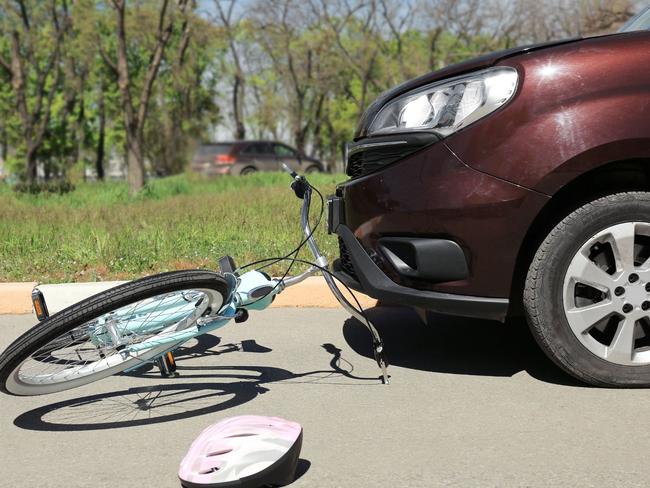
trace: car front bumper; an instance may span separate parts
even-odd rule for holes
[[[335,264],[335,274],[351,287],[385,302],[416,306],[447,314],[503,320],[507,314],[513,276],[521,245],[533,219],[548,200],[546,196],[472,169],[456,157],[443,142],[438,142],[362,177],[352,179],[338,187],[337,194],[330,202],[330,231],[338,234],[341,245],[341,257]],[[386,240],[415,249],[401,254],[402,260],[395,259]],[[420,254],[420,243],[427,250]]]
[[[337,278],[350,288],[364,293],[383,302],[420,307],[444,314],[500,320],[504,320],[507,314],[509,303],[508,299],[469,296],[416,289],[397,284],[388,277],[371,258],[349,228],[344,224],[338,223],[335,230],[345,245],[354,270],[354,276],[350,275],[343,267],[340,259],[335,260],[333,267],[333,272]]]

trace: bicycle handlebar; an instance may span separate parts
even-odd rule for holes
[[[290,174],[294,179],[300,176],[287,165],[285,163],[281,163],[282,169],[286,172]]]

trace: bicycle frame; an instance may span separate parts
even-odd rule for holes
[[[235,272],[225,272],[224,276],[228,282],[229,295],[219,309],[190,322],[184,321],[176,323],[172,318],[188,315],[188,310],[174,302],[168,309],[158,309],[159,315],[165,317],[165,323],[172,322],[170,326],[164,329],[154,337],[139,343],[125,346],[120,352],[125,358],[134,353],[162,345],[169,345],[168,351],[172,351],[188,340],[223,327],[236,316],[239,310],[263,310],[270,305],[274,297],[288,287],[301,282],[308,277],[321,272],[330,289],[342,306],[357,319],[366,325],[372,335],[375,358],[381,370],[384,383],[389,384],[385,361],[383,357],[383,344],[377,331],[370,321],[347,300],[338,287],[331,275],[327,273],[328,260],[321,252],[314,238],[309,221],[309,212],[311,204],[312,189],[305,178],[284,167],[294,179],[292,187],[298,197],[303,199],[301,214],[301,224],[306,243],[314,257],[316,263],[300,275],[283,279],[274,279],[257,270],[249,271],[240,276]],[[119,311],[109,319],[95,326],[94,340],[99,342],[110,340],[114,343],[119,340],[115,330],[111,330],[110,320],[120,321]],[[124,334],[135,330],[139,333],[160,329],[160,322],[139,323],[131,318],[127,327],[119,332]],[[192,302],[184,307],[195,307]]]

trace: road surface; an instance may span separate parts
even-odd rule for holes
[[[342,311],[317,309],[275,309],[253,314],[247,324],[233,324],[187,348],[178,359],[180,378],[163,380],[153,371],[114,377],[78,389],[43,397],[19,398],[0,395],[0,487],[178,487],[177,467],[189,444],[203,428],[228,416],[243,414],[277,415],[300,422],[304,428],[304,441],[297,481],[291,487],[591,487],[646,487],[650,482],[650,423],[647,411],[650,391],[597,389],[581,386],[557,370],[538,351],[521,323],[507,326],[493,322],[436,317],[425,327],[411,311],[387,308],[369,311],[386,338],[392,385],[383,387],[378,380],[378,369],[369,356],[369,340],[362,326]],[[1,316],[0,321],[0,348],[4,348],[33,322],[30,316]],[[206,347],[206,355],[195,355]]]

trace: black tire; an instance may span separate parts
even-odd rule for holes
[[[650,365],[624,365],[608,361],[591,352],[572,332],[566,317],[563,293],[564,278],[573,257],[589,239],[608,227],[628,222],[650,222],[650,192],[624,192],[603,197],[586,204],[571,213],[555,226],[537,250],[527,274],[523,299],[528,322],[533,335],[547,356],[566,372],[578,379],[591,385],[609,387],[650,387]]]
[[[242,176],[244,176],[252,174],[257,172],[258,171],[257,168],[256,168],[252,166],[249,166],[242,169],[239,174]]]
[[[51,393],[47,391],[30,393],[15,393],[7,388],[8,380],[25,360],[40,349],[56,340],[63,334],[89,321],[122,307],[159,295],[182,290],[195,289],[212,290],[220,294],[222,303],[228,293],[228,287],[222,275],[213,272],[200,270],[188,270],[164,273],[129,282],[93,296],[55,314],[29,330],[13,342],[0,356],[0,391],[13,395],[33,395]],[[55,391],[61,391],[92,382],[117,373],[133,366],[128,360],[114,369],[103,371],[103,376],[78,384],[61,383],[61,388]]]

